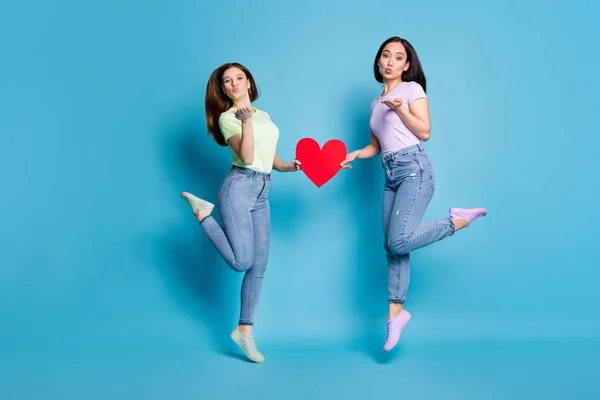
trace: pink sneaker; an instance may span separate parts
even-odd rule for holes
[[[398,317],[392,319],[387,321],[387,338],[384,347],[384,351],[389,351],[398,343],[403,329],[411,317],[411,314],[407,311],[403,309]]]
[[[456,208],[450,208],[449,212],[451,218],[457,218],[462,219],[466,221],[468,225],[477,218],[487,215],[487,210],[484,208],[474,208],[470,209]]]

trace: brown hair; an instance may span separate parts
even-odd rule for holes
[[[386,45],[391,42],[398,42],[403,45],[407,52],[407,62],[409,62],[409,68],[401,74],[402,81],[406,82],[413,81],[420,84],[426,93],[426,78],[416,51],[412,45],[405,39],[395,36],[386,40],[380,47],[375,57],[374,64],[374,74],[377,81],[381,83],[383,82],[383,77],[379,71],[378,62]]]
[[[242,65],[234,62],[235,63],[226,63],[215,69],[208,80],[205,99],[205,109],[208,131],[219,145],[224,146],[228,146],[219,127],[218,121],[221,114],[233,106],[233,101],[222,91],[222,78],[225,71],[232,67],[237,67],[245,74],[250,83],[249,95],[251,103],[258,98],[258,93],[256,84],[252,75],[248,69]]]

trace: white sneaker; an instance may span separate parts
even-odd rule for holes
[[[253,335],[245,336],[241,333],[237,327],[232,331],[230,336],[233,340],[243,351],[250,360],[256,363],[262,363],[265,359],[256,346],[255,340]]]
[[[187,192],[182,192],[181,197],[189,204],[195,216],[198,211],[203,211],[206,215],[210,215],[214,207],[214,204],[201,199]]]

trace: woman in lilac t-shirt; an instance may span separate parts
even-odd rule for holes
[[[388,271],[388,306],[387,337],[384,349],[389,352],[397,343],[403,329],[411,316],[403,307],[409,283],[410,266],[409,259],[410,252],[452,235],[457,231],[468,226],[473,220],[488,213],[484,208],[465,209],[461,208],[449,208],[449,218],[420,222],[434,191],[434,177],[432,167],[421,144],[430,138],[430,120],[425,77],[417,53],[407,40],[392,36],[380,46],[374,61],[374,72],[376,80],[384,85],[383,94],[372,102],[370,124],[371,132],[370,145],[348,154],[341,167],[351,168],[349,163],[356,159],[372,158],[382,152],[382,165],[386,175],[383,199],[384,248],[387,253]]]

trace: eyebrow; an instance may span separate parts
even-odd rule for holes
[[[235,74],[235,77],[242,76],[244,75],[240,73],[239,72],[236,76]],[[224,80],[231,77],[227,76],[224,76],[223,79]]]
[[[404,53],[400,52],[396,52],[396,54],[406,55]],[[388,50],[384,50],[383,52],[386,53],[384,52],[392,53]]]

